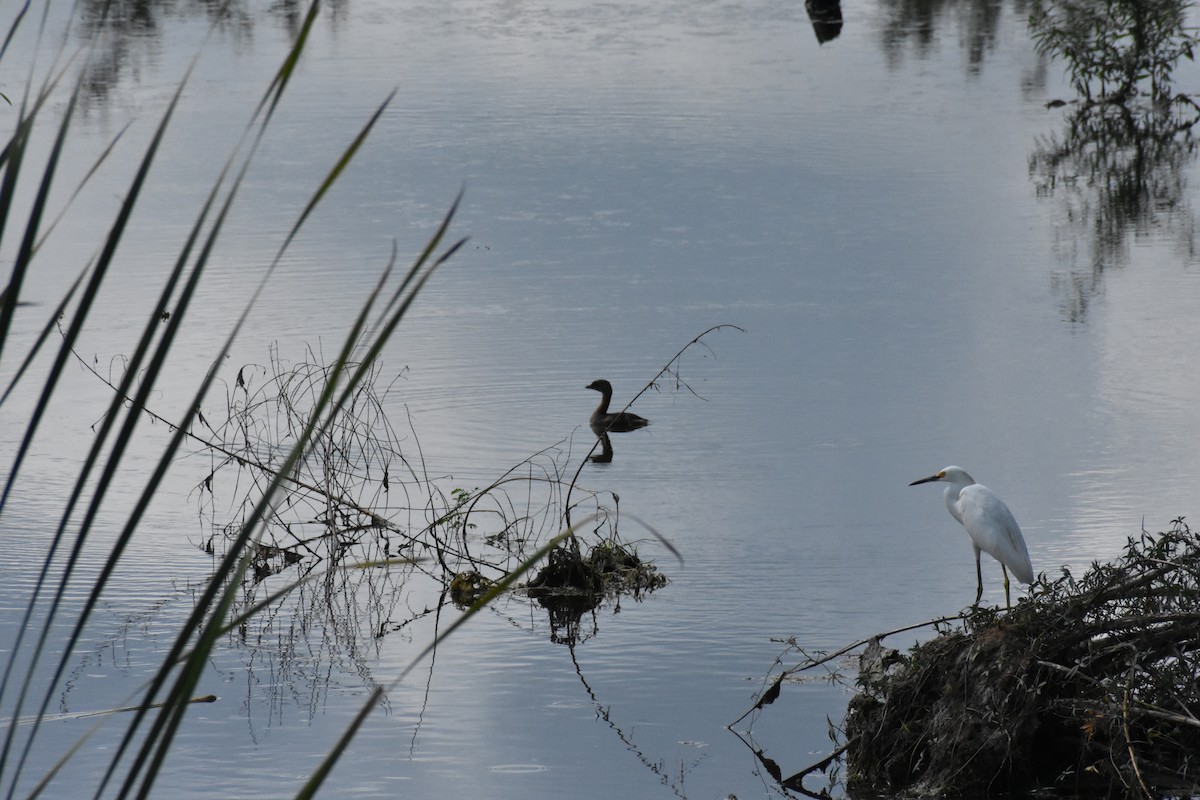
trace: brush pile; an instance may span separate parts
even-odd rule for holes
[[[865,659],[859,678],[861,691],[851,702],[846,723],[847,787],[851,795],[904,793],[912,796],[994,794],[1039,788],[1074,794],[1152,797],[1200,793],[1200,541],[1180,518],[1164,533],[1131,538],[1123,555],[1112,564],[1095,564],[1078,580],[1066,570],[1056,581],[1040,580],[1032,596],[1007,613],[981,608],[968,616],[962,629],[948,630],[909,652]]]
[[[578,540],[572,536],[564,546],[555,548],[549,553],[546,564],[526,586],[529,596],[542,600],[559,601],[582,597],[590,601],[592,608],[606,597],[614,598],[622,594],[630,594],[637,598],[642,594],[656,590],[667,583],[667,578],[659,573],[654,565],[641,559],[634,550],[614,539],[606,539],[591,547],[587,553],[581,551]]]

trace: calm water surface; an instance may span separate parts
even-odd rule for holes
[[[269,346],[297,362],[308,345],[332,353],[396,242],[403,261],[417,251],[461,186],[467,191],[454,229],[471,242],[430,284],[384,357],[392,418],[443,490],[481,487],[532,453],[554,445],[571,473],[588,448],[593,378],[611,379],[623,404],[693,337],[715,324],[733,324],[684,356],[681,373],[698,396],[665,381],[634,408],[654,425],[615,440],[615,461],[583,470],[583,486],[620,495],[620,508],[649,522],[683,552],[681,565],[650,539],[640,547],[672,580],[663,591],[585,616],[582,642],[556,644],[544,611],[515,596],[473,621],[387,696],[331,779],[326,796],[748,797],[777,795],[748,748],[724,728],[748,708],[787,636],[816,651],[961,609],[972,599],[971,549],[931,488],[906,485],[948,464],[960,464],[1010,502],[1039,572],[1115,556],[1128,536],[1195,512],[1196,282],[1189,162],[1176,197],[1100,243],[1087,223],[1099,204],[1084,181],[1046,192],[1035,159],[1048,137],[1063,136],[1061,66],[1034,54],[1019,2],[847,3],[841,36],[819,46],[801,3],[392,3],[346,0],[324,10],[291,92],[261,150],[158,400],[164,415],[178,414],[313,187],[377,105],[398,89],[367,145],[292,248],[229,360],[228,381],[243,362],[267,363]],[[289,796],[377,684],[392,681],[455,611],[376,638],[369,634],[436,602],[435,594],[396,580],[342,584],[337,614],[302,613],[226,643],[200,689],[222,699],[195,710],[161,786],[172,798]],[[107,295],[112,313],[94,318],[79,349],[104,370],[132,348],[134,330],[119,309],[148,303],[295,28],[287,6],[248,4],[205,47]],[[168,4],[149,25],[117,38],[63,169],[79,175],[127,122],[133,124],[45,250],[28,294],[45,304],[19,320],[18,340],[29,341],[64,285],[89,258],[161,111],[207,29],[202,14]],[[179,463],[60,694],[62,713],[117,705],[144,680],[210,567],[191,489],[211,468],[204,457]],[[11,642],[56,503],[108,398],[94,377],[75,369],[3,525],[2,642]],[[848,692],[816,682],[791,686],[754,728],[755,741],[789,774],[827,753],[826,718],[841,720]],[[116,743],[117,726],[94,737],[49,795],[72,798]],[[90,721],[63,719],[33,757],[42,770]],[[32,397],[9,402],[0,435],[11,450]],[[146,459],[166,440],[161,426],[142,426]],[[1002,599],[998,573],[986,571],[987,599]]]

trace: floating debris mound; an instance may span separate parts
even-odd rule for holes
[[[565,543],[549,551],[546,564],[525,587],[529,596],[548,611],[552,641],[574,645],[595,634],[594,616],[590,634],[583,623],[584,615],[594,611],[606,600],[616,600],[615,613],[620,611],[620,599],[627,594],[636,600],[667,584],[668,580],[653,564],[640,558],[634,550],[614,538],[607,538],[588,548],[582,548],[577,537],[571,536]]]
[[[1007,613],[981,608],[968,616],[961,629],[949,630],[903,655],[894,651],[864,659],[858,680],[862,691],[851,701],[846,722],[847,789],[852,796],[895,794],[911,796],[999,794],[1037,788],[1072,794],[1149,797],[1200,793],[1200,541],[1179,518],[1163,533],[1130,539],[1122,558],[1110,564],[1095,564],[1078,580],[1065,569],[1058,581],[1039,580],[1032,596]]]
[[[651,592],[667,583],[667,579],[649,562],[643,561],[634,550],[613,539],[606,539],[593,546],[586,554],[581,550],[577,539],[572,536],[564,546],[554,548],[548,555],[547,563],[527,585],[529,596],[543,600],[547,599],[586,598],[595,605],[606,596],[631,594],[636,597],[645,592]]]

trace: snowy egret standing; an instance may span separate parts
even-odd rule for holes
[[[979,603],[982,593],[982,577],[979,552],[985,551],[1001,563],[1006,597],[1006,607],[1010,606],[1008,569],[1021,583],[1030,584],[1034,578],[1033,569],[1021,531],[1013,515],[1004,502],[989,489],[978,483],[964,470],[955,466],[948,466],[934,475],[912,482],[910,486],[931,482],[944,482],[948,484],[944,493],[945,503],[951,515],[962,525],[972,540],[977,570],[977,593],[975,604]]]

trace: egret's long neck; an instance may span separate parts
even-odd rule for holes
[[[956,484],[949,484],[944,491],[944,500],[950,514],[961,524],[963,523],[962,517],[958,508],[958,501],[962,487]]]

